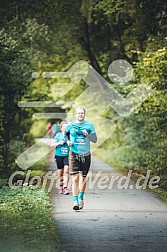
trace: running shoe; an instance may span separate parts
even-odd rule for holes
[[[84,205],[84,201],[81,199],[79,199],[79,209],[83,209]]]
[[[68,188],[64,188],[64,193],[63,191],[64,195],[68,195],[69,193],[69,192]]]
[[[74,202],[73,210],[79,210],[80,209],[79,206],[78,202]]]
[[[59,190],[59,194],[63,194],[63,187],[60,187]]]

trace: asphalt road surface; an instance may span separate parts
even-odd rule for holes
[[[73,205],[72,195],[59,195],[56,186],[51,192],[51,198],[53,206],[53,211],[59,235],[60,249],[64,252],[96,252],[100,251],[107,252],[146,252],[150,251],[155,252],[167,252],[167,205],[160,200],[153,192],[141,189],[136,189],[135,182],[130,181],[131,189],[120,189],[119,184],[119,179],[113,182],[113,176],[120,176],[116,178],[121,178],[122,174],[111,167],[94,156],[93,157],[90,175],[87,183],[87,187],[85,197],[85,205],[83,210],[75,211],[72,209]],[[51,170],[55,166],[52,164]],[[122,182],[121,186],[126,181]]]

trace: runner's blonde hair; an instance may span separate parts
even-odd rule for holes
[[[67,122],[66,121],[62,121],[60,125],[60,128],[62,128],[63,124],[67,124]]]
[[[80,109],[84,110],[84,113],[86,113],[86,111],[84,107],[79,107],[81,106],[77,107],[75,110],[75,114],[79,108]]]

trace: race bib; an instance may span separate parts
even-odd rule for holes
[[[66,147],[62,147],[60,152],[62,153],[60,154],[68,154],[68,148]]]
[[[85,138],[81,136],[77,136],[75,140],[75,143],[78,144],[85,144],[84,139]]]

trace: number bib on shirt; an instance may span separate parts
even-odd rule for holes
[[[60,153],[66,155],[64,154],[68,154],[68,148],[66,147],[61,147],[60,152]]]
[[[85,144],[84,139],[86,137],[82,136],[76,136],[75,140],[75,144]]]

